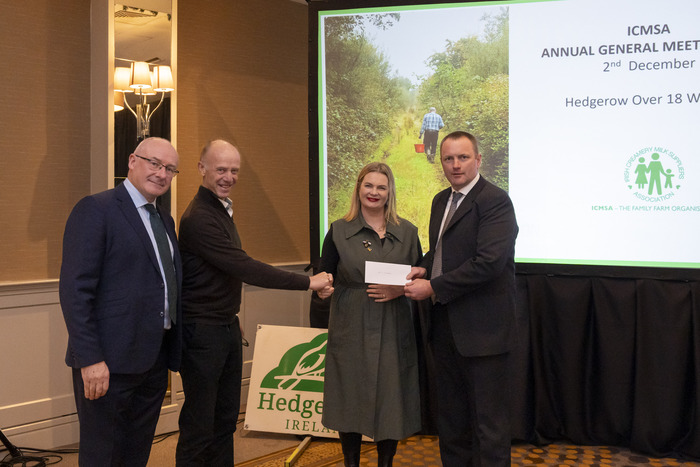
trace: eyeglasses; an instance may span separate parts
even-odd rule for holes
[[[142,159],[148,163],[148,165],[153,172],[158,172],[161,168],[165,168],[167,175],[174,177],[180,172],[172,166],[167,166],[156,160],[144,157],[135,154],[133,155],[141,159]]]

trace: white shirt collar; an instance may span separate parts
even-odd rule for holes
[[[228,198],[223,198],[225,199],[219,198],[220,201],[223,205],[227,211],[230,216],[232,216],[233,211],[232,210],[232,200],[231,200]]]
[[[464,195],[462,199],[468,194],[478,181],[480,178],[480,173],[477,172],[477,174],[471,182],[467,185],[463,187],[459,190],[458,191]],[[452,190],[453,193],[456,190]]]
[[[147,204],[155,205],[155,203],[150,203],[136,187],[132,184],[128,178],[123,181],[123,182],[134,204],[138,208],[140,208]]]

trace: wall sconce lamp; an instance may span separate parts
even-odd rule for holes
[[[119,111],[125,107],[129,109],[136,118],[137,122],[137,142],[141,141],[150,136],[150,120],[152,116],[162,103],[166,92],[174,91],[172,72],[170,66],[154,66],[151,72],[148,62],[132,62],[130,68],[124,67],[115,67],[114,76],[114,88],[115,92],[114,111]],[[147,101],[148,96],[155,95],[161,93],[159,102],[151,112],[150,105]],[[128,101],[126,93],[133,93],[138,99],[133,109]]]

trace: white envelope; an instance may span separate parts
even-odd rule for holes
[[[403,286],[409,281],[405,278],[410,272],[412,266],[405,264],[389,263],[369,261],[365,261],[365,282],[369,284],[399,285]]]

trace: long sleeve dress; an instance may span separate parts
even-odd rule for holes
[[[387,231],[383,241],[360,215],[352,221],[338,220],[333,223],[324,241],[321,263],[321,270],[333,273],[335,291],[331,299],[331,305],[324,389],[323,424],[328,428],[343,432],[357,432],[379,441],[385,439],[402,439],[419,431],[421,426],[418,362],[413,316],[410,300],[402,296],[388,302],[378,303],[367,295],[364,279],[365,261],[388,262],[415,265],[422,255],[416,227],[402,218],[398,226],[387,222]]]

